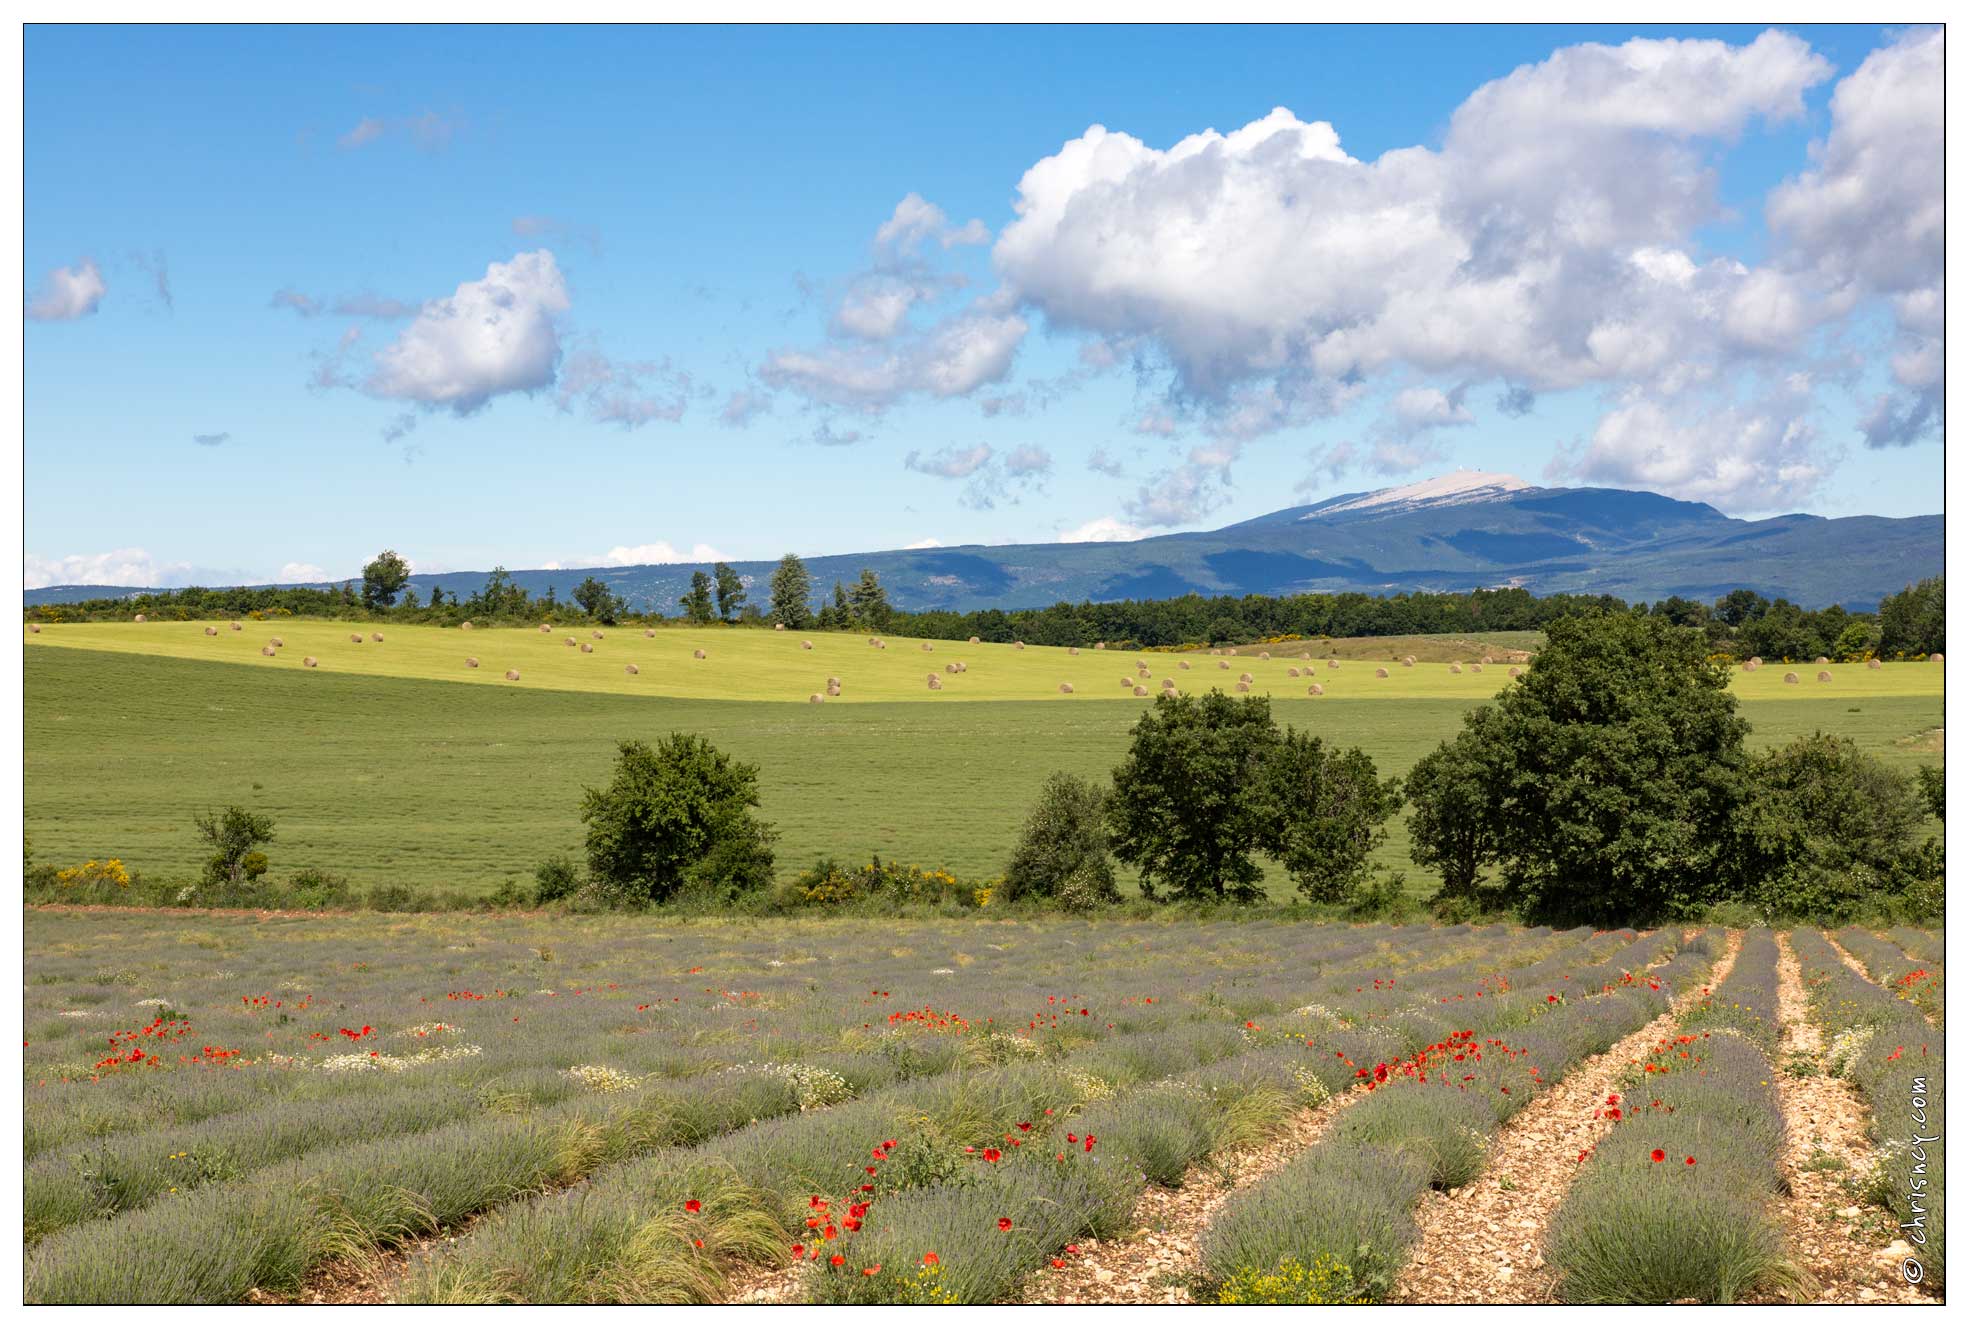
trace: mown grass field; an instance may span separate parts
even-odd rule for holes
[[[1281,1259],[1339,1263],[1325,1299],[1388,1299],[1411,1256],[1433,1269],[1464,1258],[1419,1231],[1410,1213],[1433,1190],[1470,1186],[1520,1113],[1539,1132],[1597,1052],[1652,1038],[1663,1062],[1620,1080],[1629,1121],[1602,1111],[1593,1162],[1524,1180],[1530,1212],[1556,1215],[1540,1240],[1572,1301],[1713,1300],[1798,1290],[1782,1279],[1792,1233],[1771,1206],[1789,1102],[1771,1088],[1783,1000],[1827,1030],[1862,1029],[1840,1071],[1787,1067],[1789,1077],[1842,1074],[1884,1115],[1908,1073],[1924,1073],[1939,1112],[1942,1050],[1915,1007],[1843,965],[1818,933],[1793,932],[1805,986],[1783,977],[1776,935],[1242,922],[767,919],[289,916],[30,910],[25,918],[24,1254],[29,1303],[207,1303],[293,1299],[556,1303],[779,1301],[878,1303],[1042,1301],[1092,1267],[1122,1271],[1108,1291],[1134,1300],[1161,1287],[1130,1272],[1139,1204],[1193,1183],[1200,1163],[1242,1168],[1272,1154],[1215,1215],[1182,1220],[1198,1261],[1183,1285],[1195,1299],[1261,1288]],[[1906,929],[1871,940],[1887,982],[1938,941]],[[1940,1227],[1926,1254],[1940,1286]]]
[[[25,814],[37,859],[69,862],[112,855],[147,873],[192,871],[199,859],[190,824],[194,811],[234,801],[276,817],[275,872],[314,866],[347,874],[356,884],[491,891],[506,877],[525,878],[545,855],[579,849],[578,792],[606,780],[617,740],[694,730],[761,767],[765,816],[779,828],[782,870],[795,873],[821,854],[886,856],[981,877],[999,872],[1032,796],[1053,769],[1100,777],[1115,766],[1144,699],[1119,695],[1136,655],[938,643],[929,654],[899,639],[877,652],[861,638],[786,633],[664,629],[653,639],[610,632],[589,656],[537,632],[383,628],[385,643],[349,644],[351,625],[291,622],[207,639],[198,624],[58,625],[28,637],[25,667]],[[1202,654],[1182,672],[1168,655],[1147,655],[1153,684],[1226,685],[1248,671],[1284,721],[1368,751],[1385,773],[1400,773],[1456,727],[1463,713],[1509,683],[1501,666],[1459,675],[1421,665],[1375,680],[1371,662],[1314,670],[1327,695],[1313,698],[1285,672],[1304,664],[1273,648],[1271,661],[1241,655],[1227,671]],[[1928,738],[1942,726],[1941,667],[1907,663],[1873,671],[1837,665],[1834,684],[1783,685],[1778,667],[1733,677],[1759,745],[1826,728],[1906,766],[1938,759]],[[934,694],[923,683],[931,662],[956,659],[969,667]],[[1405,834],[1396,822],[1380,863],[1407,869]],[[807,704],[830,671],[845,680],[844,700]],[[275,660],[257,654],[274,633],[288,643]],[[1062,676],[1087,681],[1070,696],[1056,692]],[[504,660],[518,661],[520,683],[502,681]],[[1411,888],[1430,888],[1410,867]]]

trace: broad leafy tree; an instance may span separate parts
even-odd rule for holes
[[[705,571],[698,569],[692,573],[690,589],[679,601],[685,612],[686,618],[693,624],[701,625],[710,623],[714,616],[712,600],[712,581]]]
[[[614,624],[626,608],[622,598],[614,593],[607,584],[590,575],[574,589],[571,597],[589,616],[607,624]]]
[[[725,562],[720,561],[715,564],[713,572],[718,616],[723,621],[730,622],[737,618],[741,608],[748,597],[742,580],[737,572]]]
[[[750,811],[759,805],[758,767],[737,761],[697,735],[674,733],[654,746],[635,740],[621,742],[611,783],[584,791],[581,816],[586,826],[586,848],[590,875],[624,900],[662,902],[677,894],[701,863],[736,857],[770,865],[769,833]]]
[[[1400,781],[1381,781],[1371,758],[1358,747],[1343,750],[1327,746],[1320,737],[1288,727],[1268,760],[1262,795],[1268,805],[1270,825],[1261,842],[1293,879],[1302,896],[1309,901],[1335,903],[1347,900],[1367,879],[1371,853],[1387,839],[1383,826],[1401,804]]]
[[[393,550],[386,549],[363,567],[362,601],[370,609],[387,608],[391,606],[411,575],[409,564]]]

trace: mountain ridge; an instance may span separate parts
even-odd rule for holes
[[[1419,482],[1286,508],[1209,531],[1174,533],[1113,542],[941,546],[807,557],[818,597],[872,567],[899,609],[1026,609],[1065,601],[1169,598],[1186,594],[1398,593],[1520,586],[1535,594],[1590,593],[1651,602],[1673,595],[1708,600],[1740,586],[1807,605],[1869,609],[1907,583],[1942,572],[1943,517],[1826,517],[1801,512],[1753,520],[1729,517],[1711,506],[1642,490],[1534,486],[1502,473],[1456,472]],[[639,609],[673,613],[693,573],[709,563],[514,570],[512,580],[537,596],[552,585],[562,596],[591,574]],[[25,591],[27,606],[136,594],[152,588],[63,586]],[[467,597],[484,585],[486,570],[413,575],[410,585]],[[761,607],[774,560],[733,560]],[[277,584],[333,587],[341,582]]]

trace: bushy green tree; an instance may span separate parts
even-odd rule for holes
[[[1133,727],[1127,759],[1113,773],[1114,792],[1109,804],[1112,849],[1121,862],[1140,868],[1143,894],[1151,898],[1164,886],[1179,900],[1250,900],[1258,897],[1262,871],[1256,859],[1271,832],[1271,807],[1265,795],[1266,767],[1280,740],[1265,696],[1233,697],[1215,690],[1203,695],[1159,696]]]
[[[1945,651],[1945,610],[1944,577],[1933,577],[1908,586],[1902,591],[1884,598],[1879,607],[1880,654],[1884,657],[1903,655],[1925,655]]]
[[[693,624],[702,625],[710,623],[713,617],[712,592],[712,580],[701,568],[692,573],[690,589],[680,600],[687,619]]]
[[[714,564],[714,574],[718,618],[729,623],[736,619],[747,597],[743,581],[737,572],[727,563],[721,561]]]
[[[386,549],[363,567],[362,602],[368,609],[389,608],[410,577],[410,568],[406,561],[393,550]]]
[[[789,630],[799,630],[806,627],[813,615],[811,604],[812,577],[804,562],[795,554],[787,553],[780,560],[770,580],[770,616],[774,621],[785,624]]]
[[[248,811],[235,805],[228,805],[222,812],[194,814],[194,827],[213,849],[202,876],[206,884],[238,886],[266,872],[267,860],[257,847],[276,838],[272,816]]]
[[[1412,767],[1403,785],[1411,811],[1407,823],[1411,840],[1410,856],[1417,865],[1435,870],[1443,880],[1441,899],[1466,900],[1481,907],[1495,907],[1499,902],[1481,892],[1482,872],[1495,858],[1497,848],[1495,800],[1503,785],[1490,760],[1501,748],[1485,742],[1480,733],[1491,712],[1481,707],[1466,719],[1466,728],[1456,737],[1441,744]]]
[[[1920,824],[1928,809],[1915,780],[1859,749],[1851,740],[1816,732],[1754,757],[1750,769],[1750,791],[1735,819],[1737,858],[1731,879],[1743,884],[1743,893],[1773,916],[1839,921],[1852,917],[1872,895],[1893,892],[1910,872],[1923,875],[1928,867],[1915,859]]]
[[[626,607],[622,598],[613,592],[608,585],[591,575],[582,581],[572,593],[573,600],[591,617],[612,626],[625,611]]]
[[[1370,855],[1387,838],[1383,825],[1401,804],[1400,780],[1381,781],[1371,758],[1359,748],[1331,749],[1317,736],[1288,727],[1267,762],[1261,796],[1269,806],[1270,830],[1261,842],[1293,879],[1304,899],[1335,904],[1347,900],[1366,882]]]
[[[1119,900],[1108,852],[1105,812],[1106,793],[1095,783],[1058,771],[1047,779],[1029,815],[1004,875],[1004,895],[1007,900],[1044,899],[1083,909]]]
[[[1945,787],[1944,766],[1923,766],[1917,769],[1917,779],[1922,800],[1929,814],[1939,821],[1945,820]]]
[[[1492,773],[1493,793],[1480,807],[1501,868],[1503,896],[1534,920],[1645,923],[1676,915],[1716,898],[1728,874],[1733,819],[1744,792],[1747,724],[1737,716],[1726,667],[1706,660],[1702,635],[1646,615],[1615,613],[1554,621],[1543,648],[1518,682],[1465,731],[1473,745],[1467,754]]]
[[[654,747],[636,740],[622,742],[610,785],[584,791],[581,816],[586,826],[586,852],[591,876],[618,898],[657,903],[671,899],[689,881],[702,882],[706,862],[720,863],[726,876],[771,868],[770,831],[751,814],[759,802],[756,766],[736,761],[701,737],[675,732]]]

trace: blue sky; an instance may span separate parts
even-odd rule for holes
[[[26,540],[29,583],[345,576],[387,544],[426,570],[849,550],[1188,530],[1464,466],[1533,480],[1655,488],[1736,512],[1917,513],[1940,506],[1940,37],[1880,28],[613,29],[32,27],[26,32]]]

